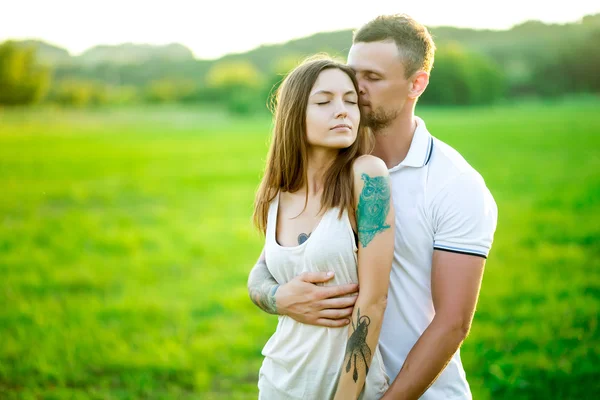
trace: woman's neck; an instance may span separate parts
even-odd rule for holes
[[[309,195],[315,195],[323,189],[325,174],[328,168],[331,166],[339,152],[337,149],[321,148],[312,148],[308,154],[307,176],[308,190]]]

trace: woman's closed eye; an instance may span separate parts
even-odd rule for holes
[[[355,100],[347,99],[343,101],[348,104],[355,105],[359,103]],[[325,105],[330,103],[332,101],[328,100],[322,100],[324,101],[319,101],[315,103],[318,105]]]

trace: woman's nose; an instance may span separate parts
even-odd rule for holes
[[[336,115],[336,118],[346,118],[348,114],[347,110],[343,109],[340,109]]]
[[[346,105],[345,106],[344,102],[339,102],[337,108],[335,117],[338,118],[343,118],[347,117],[348,113],[348,111]]]

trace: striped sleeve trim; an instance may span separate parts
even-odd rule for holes
[[[470,255],[481,257],[485,259],[487,259],[487,254],[485,253],[470,249],[461,248],[441,245],[439,244],[434,244],[433,248],[437,250],[445,251],[450,252],[461,254]]]

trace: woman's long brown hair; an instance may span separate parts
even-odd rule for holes
[[[338,69],[347,74],[352,82],[357,94],[359,93],[358,83],[354,73],[349,67],[321,54],[305,61],[289,73],[276,92],[274,103],[274,126],[264,174],[255,198],[253,218],[254,224],[262,233],[266,235],[267,217],[270,204],[279,191],[294,192],[308,185],[307,173],[308,153],[308,146],[306,128],[306,113],[310,93],[320,73],[328,69]],[[328,210],[335,207],[340,207],[339,218],[345,208],[350,214],[354,209],[353,180],[352,167],[353,161],[361,155],[369,153],[372,149],[373,139],[361,123],[358,129],[357,139],[350,147],[339,150],[339,154],[324,175],[324,183],[321,201],[321,210]],[[307,188],[305,208],[308,200],[308,190]]]

